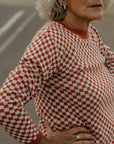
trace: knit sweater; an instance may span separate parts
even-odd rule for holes
[[[100,38],[98,33],[95,28],[91,25],[89,26],[88,31],[84,32],[69,29],[63,25],[59,22],[55,21],[49,21],[37,32],[19,62],[19,65],[11,72],[3,85],[0,90],[0,123],[10,134],[22,144],[38,144],[42,138],[42,134],[46,136],[47,134],[47,130],[45,126],[45,121],[48,121],[50,126],[54,130],[58,130],[62,131],[67,130],[76,126],[83,126],[89,128],[90,130],[96,138],[95,140],[95,144],[114,144],[114,73],[114,54],[109,47],[105,45]],[[24,108],[24,106],[33,98],[35,98],[36,111],[39,118],[39,128],[36,126]]]

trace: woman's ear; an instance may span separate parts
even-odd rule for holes
[[[66,5],[66,0],[58,0],[59,2],[62,6]]]
[[[63,7],[65,11],[67,7],[66,0],[60,0],[61,2],[62,7],[63,5]]]

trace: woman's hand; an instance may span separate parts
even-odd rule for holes
[[[64,132],[58,131],[54,131],[50,128],[48,124],[47,123],[47,128],[48,132],[47,135],[47,139],[45,138],[42,139],[41,144],[94,144],[95,137],[91,134],[89,130],[83,127],[75,127],[69,130],[63,131]]]

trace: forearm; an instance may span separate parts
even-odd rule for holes
[[[33,122],[29,115],[28,115],[26,110],[24,108],[27,103],[31,100],[31,98],[35,96],[35,91],[36,93],[35,86],[31,84],[33,80],[35,84],[35,80],[32,78],[35,78],[35,75],[27,64],[27,66],[23,65],[19,65],[15,70],[11,72],[0,90],[0,125],[2,125],[7,132],[18,141],[23,144],[36,144],[36,140],[38,144],[38,142],[40,142],[42,135],[37,128],[37,127]],[[39,80],[38,83],[40,83]],[[29,80],[28,78],[29,76]]]
[[[36,126],[33,122],[29,115],[27,113],[25,109],[24,111],[24,108],[17,106],[14,104],[8,104],[7,106],[6,102],[3,106],[3,103],[0,103],[0,125],[2,125],[7,132],[18,141],[21,143],[26,144],[36,144],[36,140],[38,144],[38,141],[39,143],[42,137],[42,135],[39,131]]]

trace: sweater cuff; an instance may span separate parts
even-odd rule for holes
[[[43,136],[44,135],[40,132],[37,137],[38,138],[30,143],[31,144],[40,144],[40,142]]]

